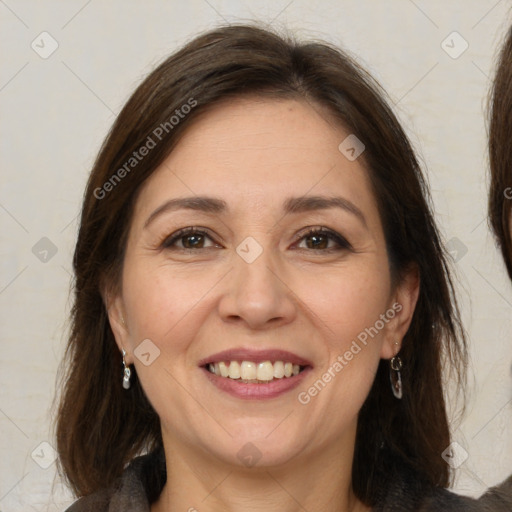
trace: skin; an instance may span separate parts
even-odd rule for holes
[[[106,299],[109,318],[120,350],[125,349],[127,363],[134,364],[144,389],[161,420],[168,479],[159,500],[151,507],[152,512],[187,511],[337,511],[370,510],[355,498],[351,488],[351,472],[358,413],[372,385],[380,358],[395,356],[411,321],[418,294],[418,275],[412,271],[396,286],[392,285],[381,221],[362,158],[350,162],[337,148],[349,133],[332,121],[319,107],[296,101],[245,98],[218,105],[193,123],[164,164],[147,180],[135,205],[122,276],[122,293]],[[314,369],[300,387],[270,400],[240,400],[220,391],[207,380],[197,362],[217,352],[236,347],[285,349],[311,360]],[[350,346],[360,332],[373,325],[395,302],[403,308],[306,406],[299,403],[296,394],[309,388]],[[306,195],[341,196],[354,204],[364,215],[364,223],[355,214],[340,208],[282,214],[284,199]],[[144,228],[147,218],[169,199],[199,195],[215,196],[227,202],[228,210],[220,214],[188,210],[168,211],[157,216]],[[162,242],[180,229],[191,226],[207,229],[210,237],[178,239],[172,248],[162,248]],[[250,235],[264,250],[252,264],[237,255],[236,247]],[[308,227],[323,227],[336,231],[350,243],[350,248],[341,247],[333,240],[304,236]],[[147,367],[133,353],[143,339],[150,339],[161,354]],[[247,468],[236,455],[247,442],[256,446],[262,456],[255,466]]]

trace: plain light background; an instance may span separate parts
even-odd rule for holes
[[[62,510],[73,500],[56,478],[51,427],[51,410],[58,366],[64,349],[70,301],[71,260],[84,185],[99,146],[128,96],[154,66],[195,35],[222,23],[260,20],[304,38],[323,38],[349,51],[376,76],[388,93],[423,162],[431,184],[436,213],[445,241],[454,255],[465,324],[468,331],[472,362],[467,415],[453,429],[459,457],[467,452],[468,458],[457,468],[455,491],[477,497],[486,487],[497,484],[512,472],[512,289],[486,223],[487,166],[485,108],[495,54],[512,19],[509,2],[504,0],[391,0],[277,0],[273,1],[195,0],[184,2],[74,0],[66,2],[0,1],[2,61],[0,70],[1,146],[0,233],[0,311],[1,333],[0,412],[0,512]]]

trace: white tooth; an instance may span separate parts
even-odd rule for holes
[[[247,361],[243,361],[241,365],[240,376],[243,380],[251,380],[256,379],[257,372],[256,365],[254,362]]]
[[[279,379],[283,378],[285,374],[284,365],[283,361],[276,361],[273,366],[274,372],[273,374],[274,378],[278,378]]]
[[[264,381],[268,382],[273,380],[273,378],[282,379],[280,378],[294,376],[300,374],[300,366],[289,362],[277,361],[273,363],[267,360],[259,363],[255,363],[251,361],[242,361],[240,365],[237,361],[212,363],[208,366],[211,372],[223,377],[228,377],[232,379],[242,379],[243,381],[260,382]]]
[[[214,369],[214,364],[210,363],[209,366],[209,371],[212,373],[214,373],[215,367]]]
[[[222,377],[228,377],[229,373],[229,370],[225,362],[219,362],[219,366],[220,374]]]
[[[240,366],[238,362],[236,361],[231,361],[229,368],[229,378],[236,379],[240,378]]]
[[[263,361],[265,362],[260,362],[257,367],[257,379],[261,381],[270,381],[273,379],[274,373],[274,369],[272,363],[269,361]]]

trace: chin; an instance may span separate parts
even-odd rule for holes
[[[285,465],[304,452],[304,443],[292,437],[289,431],[281,433],[271,433],[277,424],[273,421],[273,427],[262,434],[261,427],[247,428],[241,433],[232,437],[226,436],[221,444],[217,443],[213,446],[204,446],[216,458],[227,464],[250,469],[276,467]]]

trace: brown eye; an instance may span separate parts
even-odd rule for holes
[[[299,242],[306,241],[306,249],[310,249],[324,251],[351,249],[351,246],[345,238],[331,230],[314,228],[300,237]],[[329,246],[330,241],[335,244]]]
[[[182,237],[181,236],[181,241],[184,247],[187,248],[202,248],[204,244],[204,235],[200,234],[189,234],[191,235],[186,235]]]
[[[310,249],[326,249],[329,243],[329,237],[323,234],[315,234],[305,237],[307,247]]]
[[[164,240],[161,247],[168,249],[183,249],[188,250],[201,249],[205,249],[214,245],[205,246],[206,240],[212,240],[210,236],[205,231],[193,228],[186,228],[181,230],[180,230]]]

